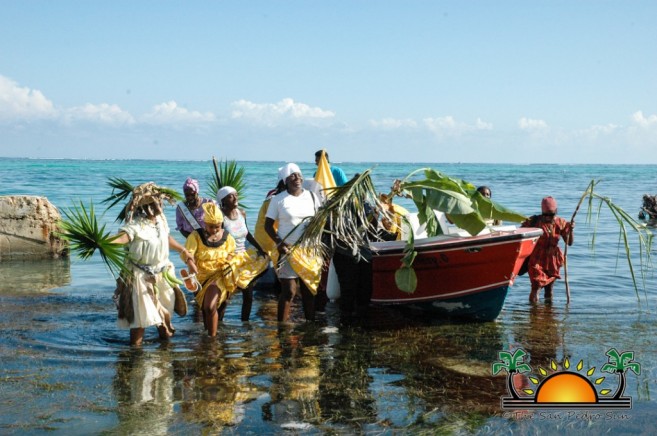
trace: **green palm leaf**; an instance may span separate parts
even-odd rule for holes
[[[112,274],[117,278],[124,267],[127,254],[124,246],[113,242],[117,236],[111,236],[109,232],[105,232],[105,225],[100,226],[96,217],[93,202],[88,210],[81,201],[80,204],[64,210],[63,213],[65,218],[59,222],[59,229],[58,236],[70,242],[71,251],[84,260],[89,259],[98,249],[102,259]]]
[[[366,215],[364,206],[367,202],[374,209],[381,211],[385,210],[379,199],[370,175],[371,171],[367,170],[353,178],[343,186],[328,189],[328,200],[317,211],[315,215],[303,221],[308,224],[296,245],[309,250],[315,255],[328,257],[333,247],[338,243],[355,253],[368,244],[366,236],[368,230],[373,230]]]
[[[208,189],[207,193],[214,199],[216,198],[218,190],[225,186],[231,186],[237,191],[240,202],[240,207],[247,208],[243,206],[246,196],[246,185],[245,168],[233,160],[232,161],[225,160],[220,162],[214,174],[208,183]]]
[[[107,183],[112,189],[112,194],[100,203],[110,203],[105,210],[108,210],[121,202],[128,201],[134,188],[135,187],[124,179],[120,178],[110,177]],[[126,214],[126,208],[124,206],[115,221],[118,222],[125,220]]]
[[[124,200],[126,203],[115,220],[117,222],[125,221],[128,211],[128,203],[135,188],[135,186],[125,180],[126,179],[110,177],[107,183],[112,189],[112,194],[100,203],[110,203],[105,210],[108,210]],[[168,201],[171,204],[175,204],[176,201],[181,201],[185,198],[174,189],[166,187],[157,186],[157,192],[160,199]]]
[[[591,245],[593,247],[595,242],[597,223],[600,217],[602,206],[606,205],[619,225],[619,247],[623,249],[627,261],[635,292],[637,299],[640,299],[638,279],[632,259],[632,254],[630,240],[628,235],[628,231],[632,231],[637,235],[639,246],[639,253],[640,273],[644,291],[644,298],[647,298],[646,281],[647,269],[652,264],[651,259],[651,251],[654,234],[645,226],[634,219],[633,217],[620,207],[613,203],[611,199],[597,193],[592,189],[600,182],[592,181],[585,191],[583,199],[588,196],[588,202],[587,221],[591,221],[595,201],[599,202]]]

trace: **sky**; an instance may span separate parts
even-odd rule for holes
[[[489,1],[391,0],[237,1],[74,1],[0,0],[0,157],[100,159],[224,159],[280,161],[312,161],[315,150],[327,149],[333,162],[602,163],[657,164],[657,1]]]

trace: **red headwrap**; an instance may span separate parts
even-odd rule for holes
[[[543,197],[541,204],[542,213],[555,213],[557,210],[557,203],[556,201],[553,197],[549,196],[544,198]]]

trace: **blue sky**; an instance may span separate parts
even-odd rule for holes
[[[0,156],[50,158],[146,158],[203,160],[216,157],[243,160],[310,161],[315,150],[326,147],[334,161],[553,163],[657,163],[657,1],[204,1],[65,1],[3,0],[0,4]]]

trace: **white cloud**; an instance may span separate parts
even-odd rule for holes
[[[216,120],[215,114],[209,112],[202,113],[197,111],[191,111],[185,108],[179,107],[177,103],[173,100],[168,102],[162,103],[153,107],[152,111],[144,115],[140,118],[144,123],[153,124],[165,124],[210,123]]]
[[[476,129],[474,130],[492,130],[493,128],[493,124],[482,120],[479,118],[477,118],[474,128]]]
[[[78,107],[74,107],[67,110],[64,116],[65,121],[69,122],[78,120],[96,122],[115,126],[133,124],[135,121],[133,116],[128,112],[121,109],[118,105],[103,103],[98,105],[88,104]]]
[[[333,112],[316,107],[312,107],[306,104],[297,102],[290,98],[286,98],[274,104],[268,103],[254,103],[243,99],[232,103],[233,109],[231,117],[234,119],[242,119],[269,126],[275,126],[281,122],[288,121],[301,122],[305,122],[330,119],[336,115]]]
[[[493,126],[492,123],[484,122],[478,117],[474,125],[470,125],[464,122],[457,121],[451,116],[445,116],[447,117],[431,118],[424,118],[423,121],[424,125],[432,132],[439,135],[449,135],[453,136],[460,135],[467,132],[483,130],[492,130]]]
[[[523,117],[518,120],[518,125],[521,130],[530,131],[540,131],[545,130],[549,127],[546,122],[542,120],[526,118],[527,117]]]
[[[657,115],[654,114],[647,117],[645,117],[642,111],[637,111],[632,115],[632,119],[636,125],[645,128],[657,127]]]
[[[35,90],[25,87],[21,87],[14,81],[4,76],[0,75],[0,119],[12,120],[19,119],[29,119],[50,118],[55,117],[57,113],[52,102],[45,97],[39,90]]]
[[[370,125],[376,128],[381,128],[385,130],[389,130],[401,128],[416,128],[418,124],[415,120],[411,119],[403,119],[385,118],[380,120],[370,120]]]

